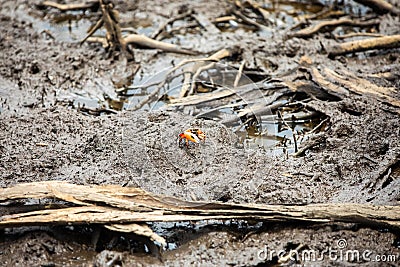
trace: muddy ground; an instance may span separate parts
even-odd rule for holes
[[[322,132],[309,137],[309,141],[317,138],[320,142],[299,158],[272,152],[262,147],[244,145],[230,129],[215,121],[196,119],[184,112],[164,111],[149,111],[150,107],[135,111],[111,109],[104,94],[115,99],[115,82],[127,78],[140,65],[138,74],[150,77],[163,68],[171,67],[189,56],[146,49],[134,49],[135,63],[129,62],[121,56],[109,57],[101,46],[85,44],[81,46],[75,41],[57,38],[57,27],[44,32],[36,23],[48,20],[59,11],[38,8],[39,1],[0,1],[0,163],[1,187],[7,187],[18,183],[51,180],[61,180],[79,184],[115,184],[125,186],[137,186],[154,193],[174,196],[189,200],[221,201],[239,203],[298,204],[343,202],[398,205],[400,198],[400,118],[398,108],[369,96],[351,93],[341,100],[325,101],[315,98],[306,104],[328,117],[329,122]],[[170,247],[161,253],[146,250],[140,239],[127,235],[119,235],[92,227],[44,227],[21,229],[5,229],[1,236],[0,251],[0,265],[5,266],[118,266],[189,266],[195,264],[206,266],[268,266],[277,264],[278,256],[263,257],[262,250],[288,251],[302,245],[300,252],[309,249],[321,253],[327,248],[364,251],[368,250],[374,255],[396,255],[396,261],[383,264],[400,265],[400,239],[398,231],[350,224],[288,224],[229,221],[194,224],[153,224],[152,228],[167,238]],[[370,52],[330,60],[321,48],[337,43],[329,34],[320,33],[309,39],[285,38],[288,27],[280,26],[265,34],[244,28],[222,31],[217,35],[196,31],[172,40],[184,47],[209,54],[222,48],[239,47],[249,69],[256,69],[273,77],[280,77],[294,69],[307,57],[313,66],[346,69],[379,85],[395,87],[394,97],[400,100],[400,51],[396,49]],[[196,13],[211,19],[226,15],[233,5],[228,1],[186,2],[164,2],[156,6],[148,1],[126,2],[116,1],[116,7],[121,13],[121,20],[140,28],[144,21],[151,21],[149,32],[179,9],[192,8]],[[208,137],[206,144],[195,148],[190,152],[177,146],[176,135],[187,126],[198,126],[206,130]],[[380,23],[376,30],[383,34],[399,34],[400,18],[388,14],[380,16]],[[325,258],[316,265],[357,265],[382,266],[382,262],[365,259],[354,260]],[[337,8],[372,15],[371,11],[351,2]],[[79,99],[84,99],[91,109],[80,109]],[[232,60],[224,63],[239,68],[241,60]],[[387,78],[371,77],[380,73],[391,73]],[[289,264],[314,264],[299,259]],[[340,238],[347,242],[345,247],[338,247]],[[100,232],[100,241],[94,242],[93,236]],[[89,14],[88,19],[95,21],[96,17]],[[102,112],[95,112],[103,104]],[[195,160],[190,153],[196,153]]]

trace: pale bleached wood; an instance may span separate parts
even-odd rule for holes
[[[116,186],[88,186],[71,184],[63,182],[48,181],[44,182],[21,184],[0,190],[0,201],[4,202],[27,198],[31,199],[58,198],[70,203],[71,207],[53,208],[43,208],[39,210],[0,216],[0,227],[14,227],[30,225],[54,225],[85,224],[89,223],[96,224],[118,224],[165,221],[226,220],[230,219],[284,221],[333,222],[349,222],[400,228],[400,206],[379,206],[366,204],[338,203],[299,205],[271,205],[231,204],[212,202],[190,202],[171,197],[151,194],[141,189]],[[90,204],[79,206],[78,201]],[[55,187],[58,193],[53,193]],[[10,210],[13,205],[6,207]]]

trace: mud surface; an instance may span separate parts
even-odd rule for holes
[[[123,104],[123,111],[117,111],[108,100],[118,98],[115,92],[116,82],[130,78],[136,66],[119,56],[109,57],[101,46],[76,43],[85,35],[86,29],[81,29],[74,38],[56,38],[57,28],[50,28],[54,36],[36,26],[38,22],[48,20],[56,10],[46,10],[51,14],[42,19],[44,11],[35,5],[40,1],[0,1],[0,186],[5,187],[19,183],[48,180],[61,180],[79,184],[116,184],[126,186],[138,186],[148,191],[187,199],[245,203],[298,204],[343,202],[397,205],[400,198],[400,118],[398,108],[369,96],[351,93],[343,100],[327,101],[315,98],[306,103],[308,107],[330,119],[324,130],[309,137],[299,147],[317,139],[319,144],[307,150],[303,156],[294,157],[255,145],[246,145],[230,128],[215,121],[195,118],[185,111],[153,110],[151,104],[138,111],[129,111],[129,105]],[[367,228],[352,224],[316,225],[300,225],[241,222],[217,222],[206,225],[152,225],[161,235],[165,234],[170,247],[160,255],[138,238],[125,235],[114,235],[94,227],[70,228],[4,229],[0,245],[0,266],[73,266],[86,265],[111,266],[115,265],[136,266],[179,266],[197,264],[208,266],[267,266],[279,263],[277,254],[264,257],[263,250],[316,250],[318,258],[325,249],[371,251],[371,259],[377,255],[396,255],[395,266],[400,263],[400,248],[399,233],[394,230]],[[329,60],[323,50],[336,42],[327,34],[320,34],[308,39],[285,39],[286,27],[281,26],[265,33],[244,28],[222,31],[217,35],[196,31],[163,41],[175,43],[207,54],[226,47],[239,47],[247,68],[260,71],[274,78],[292,73],[307,57],[315,67],[348,70],[381,86],[393,86],[395,98],[400,99],[400,54],[398,49],[365,53]],[[143,33],[152,32],[176,10],[190,8],[211,20],[225,15],[232,6],[229,2],[186,3],[166,2],[156,6],[146,1],[127,3],[117,0],[116,7],[121,11],[121,20],[134,25]],[[137,76],[150,77],[164,68],[170,68],[188,56],[143,49],[134,49],[135,60],[140,66]],[[208,134],[206,144],[188,149],[178,147],[176,136],[187,127],[200,127]],[[382,34],[399,34],[400,18],[382,14],[378,30]],[[382,262],[349,259],[333,260],[326,256],[318,264],[382,266]],[[371,12],[352,2],[353,12]],[[241,60],[231,60],[230,66],[239,68]],[[298,258],[290,264],[309,264]],[[100,241],[94,243],[93,236],[100,232]],[[389,78],[373,75],[390,72]],[[339,239],[346,240],[346,246],[340,248]],[[89,14],[84,20],[95,22]]]

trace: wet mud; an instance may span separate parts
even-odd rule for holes
[[[149,192],[194,200],[268,204],[367,203],[379,205],[398,205],[400,198],[400,122],[399,108],[367,95],[352,93],[343,98],[311,94],[308,90],[289,95],[292,107],[281,111],[281,116],[298,111],[297,103],[302,102],[302,111],[319,115],[313,120],[305,120],[280,130],[278,113],[274,111],[259,118],[274,118],[273,139],[263,138],[261,131],[242,126],[239,119],[232,125],[224,125],[215,119],[226,115],[195,116],[206,110],[207,106],[194,109],[187,107],[173,109],[167,104],[174,94],[161,97],[137,110],[130,109],[146,95],[147,91],[128,96],[118,93],[117,88],[144,83],[166,68],[172,68],[188,56],[149,49],[134,48],[135,62],[130,62],[117,54],[110,57],[100,45],[77,43],[85,36],[88,25],[97,20],[91,11],[73,13],[75,17],[58,21],[53,19],[60,12],[38,6],[39,1],[0,1],[0,186],[5,187],[25,182],[60,180],[80,184],[112,184],[141,187]],[[267,222],[217,221],[169,224],[151,223],[152,229],[167,238],[168,246],[164,252],[140,237],[108,231],[96,226],[78,227],[45,227],[2,230],[0,244],[0,266],[276,266],[280,264],[314,264],[300,257],[302,252],[317,251],[318,265],[359,266],[382,266],[382,262],[365,259],[333,259],[320,253],[329,248],[344,252],[351,250],[370,251],[372,255],[396,255],[396,261],[384,264],[399,265],[400,242],[398,230],[374,228],[352,224],[283,224]],[[299,6],[289,2],[269,8],[274,26],[260,31],[251,26],[241,26],[231,22],[217,24],[218,34],[212,34],[198,27],[181,34],[161,36],[163,40],[207,54],[226,48],[239,47],[240,55],[223,63],[237,70],[245,59],[248,79],[256,83],[264,78],[295,77],[309,64],[318,68],[345,69],[378,85],[394,88],[393,96],[400,100],[400,49],[367,52],[328,60],[325,49],[337,41],[328,33],[320,33],[308,39],[287,38],[287,29],[294,25],[300,15],[321,12],[322,4]],[[210,20],[227,15],[233,3],[217,1],[151,4],[147,1],[114,1],[124,23],[135,27],[139,33],[150,34],[175,11],[189,8]],[[189,127],[199,127],[208,134],[205,144],[179,148],[176,136]],[[388,14],[380,16],[379,34],[399,34],[400,18]],[[360,5],[344,1],[348,4],[338,8],[354,14],[370,14],[370,10]],[[299,156],[292,156],[294,148],[290,127],[300,132],[299,148],[310,146]],[[282,262],[280,251],[296,251],[300,256]],[[264,74],[263,78],[251,77],[254,71]],[[321,123],[321,127],[312,134],[306,134]],[[262,129],[270,129],[266,121]]]

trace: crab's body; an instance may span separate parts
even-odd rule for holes
[[[194,144],[198,144],[201,142],[205,143],[206,136],[204,132],[197,128],[190,128],[186,130],[183,133],[179,134],[179,147],[180,145],[181,147],[183,139],[187,148],[189,148],[189,146],[192,142]]]

